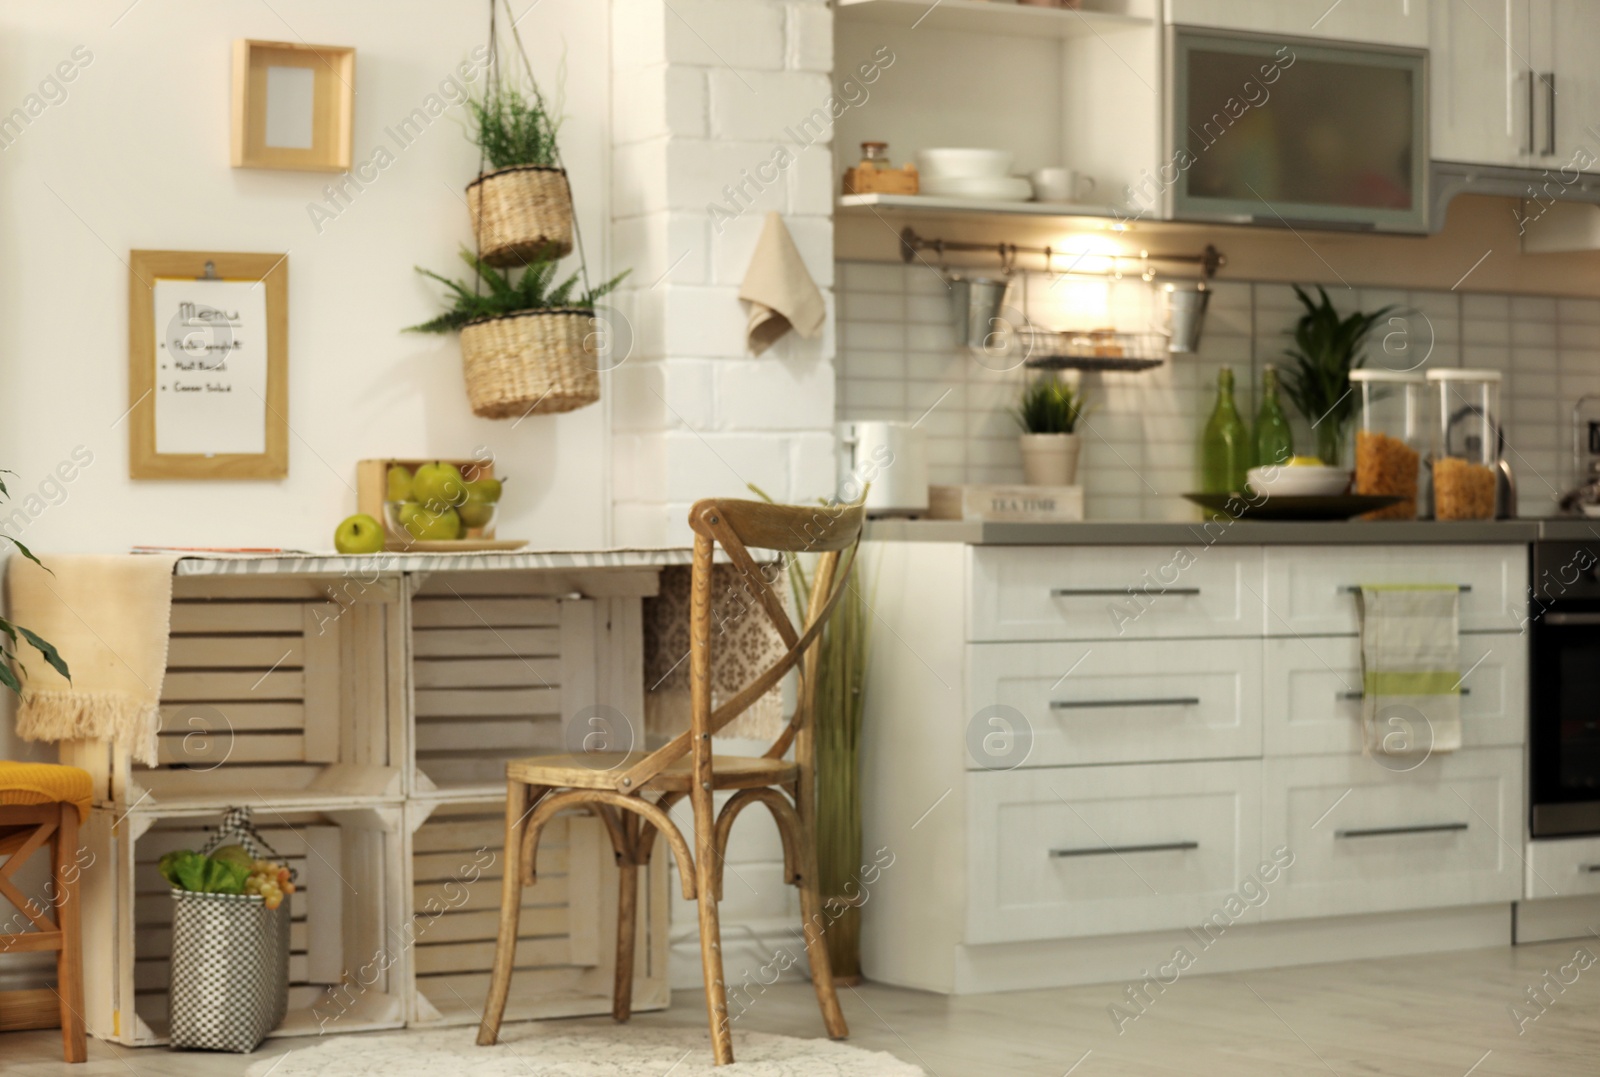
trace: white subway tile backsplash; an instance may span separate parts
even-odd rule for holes
[[[1010,357],[978,354],[953,344],[948,322],[948,286],[929,266],[842,262],[839,267],[842,354],[838,400],[840,417],[919,419],[929,438],[931,482],[1020,482],[1021,474],[1012,409],[1030,372]],[[1290,332],[1303,309],[1291,288],[1281,283],[1215,282],[1199,354],[1174,356],[1149,371],[1067,374],[1085,392],[1092,409],[1079,425],[1084,439],[1079,471],[1090,518],[1193,520],[1196,512],[1178,496],[1194,487],[1196,443],[1214,402],[1217,374],[1225,364],[1236,372],[1238,409],[1250,421],[1263,363],[1289,366]],[[1479,366],[1502,371],[1502,412],[1524,512],[1549,511],[1555,485],[1566,480],[1571,402],[1584,393],[1600,393],[1600,301],[1384,289],[1349,290],[1334,284],[1327,292],[1341,312],[1398,305],[1373,332],[1367,365],[1420,372],[1433,367]],[[1135,287],[1112,289],[1094,324],[1148,325],[1156,315]],[[1063,293],[1037,281],[1029,289],[1030,310],[1043,323]],[[1299,451],[1314,452],[1314,440],[1306,422],[1292,413]],[[900,323],[881,320],[896,309],[904,311]]]

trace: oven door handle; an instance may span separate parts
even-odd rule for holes
[[[1573,613],[1553,612],[1544,614],[1540,620],[1545,624],[1555,626],[1600,626],[1600,613]]]

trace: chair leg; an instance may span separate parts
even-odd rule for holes
[[[848,1038],[848,1027],[837,996],[825,935],[827,921],[819,889],[819,873],[816,842],[814,797],[805,788],[797,798],[797,810],[800,817],[800,843],[801,878],[798,885],[803,921],[803,930],[813,985],[828,1035],[834,1039]]]
[[[522,838],[530,808],[535,798],[533,788],[512,779],[508,784],[501,906],[492,976],[477,1039],[478,1046],[490,1046],[496,1043],[508,996],[517,943],[522,895]]]
[[[63,803],[57,831],[52,843],[52,874],[56,896],[56,921],[61,933],[61,945],[57,959],[57,992],[60,999],[64,1056],[67,1063],[83,1063],[87,1059],[82,967],[80,905],[77,856],[78,846],[78,809],[73,803]]]
[[[716,890],[716,853],[714,804],[710,789],[698,785],[691,790],[696,846],[695,857],[696,887],[700,941],[709,1022],[715,1065],[727,1065],[734,1062],[721,943],[719,914]]]
[[[634,973],[638,877],[638,865],[623,857],[619,862],[618,916],[613,998],[613,1018],[618,1022],[626,1022],[630,1019]]]

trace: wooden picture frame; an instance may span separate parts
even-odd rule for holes
[[[135,479],[275,479],[288,474],[288,391],[287,254],[134,250],[129,259],[129,475]],[[206,367],[184,377],[189,383],[224,382],[239,394],[240,408],[255,412],[249,396],[259,396],[264,423],[261,452],[159,452],[158,424],[160,394],[178,387],[165,340],[158,342],[158,332],[167,333],[167,327],[157,325],[158,283],[169,281],[255,283],[243,292],[260,304],[262,323],[241,331],[239,348],[251,347],[249,359],[264,350],[264,372],[251,363],[254,380],[233,381],[240,371],[223,372],[222,366]]]
[[[232,126],[231,165],[237,167],[344,172],[351,168],[355,67],[355,48],[240,39],[234,42],[232,81]]]

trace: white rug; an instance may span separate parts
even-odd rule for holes
[[[330,1036],[318,1045],[267,1058],[251,1066],[246,1077],[441,1077],[664,1077],[836,1077],[925,1077],[923,1069],[881,1052],[872,1052],[823,1039],[804,1039],[756,1033],[734,1032],[734,1065],[713,1067],[708,1035],[704,1029],[654,1029],[634,1026],[568,1029],[533,1023],[503,1028],[499,1045],[487,1049],[475,1046],[476,1027],[370,1036]]]

